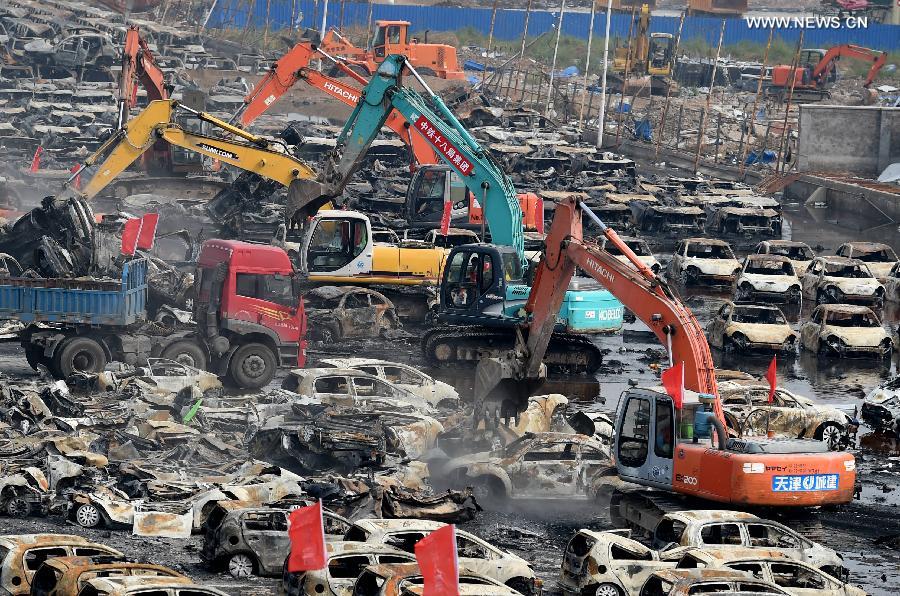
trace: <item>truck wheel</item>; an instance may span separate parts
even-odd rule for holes
[[[98,373],[103,371],[107,363],[106,355],[98,342],[87,337],[73,337],[64,341],[61,347],[54,357],[54,372],[65,378],[76,372]]]
[[[186,340],[181,340],[175,342],[164,349],[161,354],[161,358],[172,360],[182,364],[196,368],[201,370],[205,370],[207,366],[207,360],[206,355],[201,347],[192,341]]]
[[[276,366],[275,356],[269,348],[259,343],[249,343],[238,348],[231,358],[229,365],[229,372],[232,379],[239,387],[247,389],[259,389],[270,383],[274,377]]]

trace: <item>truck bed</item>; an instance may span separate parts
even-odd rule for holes
[[[0,319],[18,320],[27,323],[41,322],[85,325],[126,326],[146,318],[147,280],[147,259],[135,259],[124,264],[121,280],[99,280],[91,278],[40,278],[0,277]]]

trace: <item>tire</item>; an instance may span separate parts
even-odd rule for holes
[[[197,343],[187,340],[180,340],[171,344],[164,349],[161,354],[162,358],[171,360],[202,370],[206,370],[207,366],[207,358],[205,352]]]
[[[95,505],[87,503],[89,504],[83,504],[75,511],[75,520],[78,525],[85,528],[93,528],[101,525],[103,518],[99,508]]]
[[[621,589],[617,586],[613,584],[609,583],[604,583],[597,586],[595,593],[596,596],[623,596]]]
[[[14,496],[7,501],[4,508],[6,513],[9,517],[20,518],[27,518],[31,513],[32,508],[30,502],[21,496]]]
[[[255,569],[255,563],[253,559],[250,555],[243,553],[238,553],[231,556],[228,561],[227,565],[229,573],[234,579],[243,579],[253,576]]]
[[[521,594],[528,596],[531,596],[535,594],[534,586],[534,582],[528,578],[520,577],[509,579],[505,585]]]
[[[42,351],[39,347],[32,345],[27,345],[24,347],[25,357],[27,362],[32,369],[36,371],[38,370],[38,365],[45,362]]]
[[[838,450],[843,440],[843,430],[837,423],[826,423],[817,428],[815,435],[816,439],[825,442],[828,446],[830,450]]]
[[[63,341],[61,346],[53,357],[53,372],[62,378],[66,378],[76,372],[98,373],[103,371],[107,364],[107,360],[104,350],[97,341],[87,337],[72,337]]]
[[[269,384],[274,377],[277,365],[275,356],[269,348],[260,343],[248,343],[238,348],[233,355],[229,363],[229,373],[231,378],[237,386],[246,389],[257,390]]]

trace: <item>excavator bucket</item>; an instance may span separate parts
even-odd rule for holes
[[[336,198],[323,193],[323,184],[315,180],[303,179],[295,179],[289,184],[285,210],[285,221],[304,222],[326,204],[332,201]]]
[[[517,357],[518,352],[512,352],[500,357],[482,358],[476,368],[476,375],[474,388],[475,406],[474,418],[476,426],[480,418],[499,420],[518,419],[518,415],[528,407],[528,400],[546,381],[546,366],[542,364],[540,375],[536,378],[529,378],[524,373],[524,361]]]

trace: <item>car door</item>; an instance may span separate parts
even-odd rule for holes
[[[579,445],[578,454],[577,489],[579,494],[585,494],[589,497],[594,497],[592,493],[594,481],[598,474],[609,468],[612,463],[609,455],[593,445],[585,444]]]
[[[740,524],[732,522],[716,522],[705,524],[701,527],[699,535],[700,544],[696,545],[701,547],[706,546],[718,547],[729,546],[739,547],[745,544],[746,541],[742,533]]]
[[[290,542],[288,538],[286,512],[276,510],[272,511],[248,511],[241,518],[241,531],[244,542],[254,554],[261,567],[261,573],[270,573],[282,568],[284,560],[290,550]]]
[[[338,311],[342,334],[343,338],[370,337],[378,334],[378,320],[376,307],[371,304],[369,293],[362,291],[353,291],[343,295]]]
[[[822,324],[824,309],[820,307],[815,309],[810,318],[801,328],[800,337],[803,347],[812,352],[817,352],[819,347],[820,335]]]
[[[708,339],[711,346],[722,349],[724,341],[724,333],[725,329],[731,309],[730,305],[726,303],[719,310],[716,315],[709,324],[707,328]]]
[[[773,583],[783,588],[795,596],[814,596],[818,595],[829,596],[843,593],[842,586],[822,572],[809,566],[792,561],[768,561],[767,566]]]
[[[508,467],[510,477],[512,484],[512,492],[516,495],[539,498],[544,497],[564,497],[576,495],[576,464],[577,456],[575,444],[567,440],[539,440],[530,445],[517,462]]]
[[[43,563],[51,558],[71,556],[71,547],[59,546],[51,546],[49,547],[39,547],[27,549],[23,555],[22,567],[28,584],[30,584],[33,576]]]
[[[325,403],[349,406],[353,406],[355,402],[352,391],[350,378],[344,375],[328,375],[316,378],[313,384],[314,395],[309,397],[314,397]]]
[[[505,561],[484,544],[479,541],[473,536],[460,531],[456,531],[457,555],[459,564],[487,576],[496,578],[502,572],[505,565]]]
[[[371,557],[367,555],[342,555],[331,557],[328,561],[326,573],[326,579],[329,590],[329,596],[350,596],[356,579],[371,562]]]
[[[809,266],[801,279],[802,290],[805,297],[811,298],[815,298],[820,278],[824,270],[824,263],[820,260],[816,259]]]
[[[383,365],[383,372],[384,378],[403,389],[421,397],[433,405],[436,403],[435,387],[433,383],[429,383],[427,378],[421,373],[411,368],[397,365]]]

